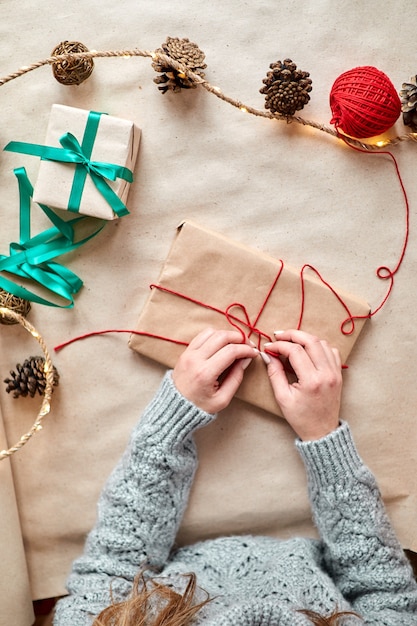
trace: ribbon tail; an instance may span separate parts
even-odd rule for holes
[[[95,185],[98,190],[106,200],[114,212],[118,217],[121,217],[129,214],[128,209],[116,193],[111,188],[106,181],[94,172],[92,170],[91,174],[91,178]]]
[[[95,229],[75,241],[69,240],[55,228],[49,229],[48,232],[53,235],[51,241],[46,241],[42,238],[34,238],[41,242],[36,245],[31,240],[25,244],[10,244],[11,256],[0,256],[0,287],[22,298],[50,306],[59,306],[66,308],[73,306],[73,295],[79,291],[83,283],[81,279],[70,270],[59,264],[51,261],[56,257],[76,249],[100,232],[107,222],[102,220],[97,228],[97,220],[94,220]],[[63,305],[50,301],[19,285],[4,277],[3,272],[5,272],[31,280],[38,284],[43,288],[64,299],[67,303]],[[83,227],[85,222],[91,223],[91,218],[82,218],[73,219],[71,226],[74,230],[74,238],[80,235],[79,230]]]
[[[39,284],[46,288],[51,292],[67,300],[72,300],[72,296],[80,291],[83,282],[76,274],[64,267],[56,263],[47,263],[35,267],[22,265],[22,272],[26,273],[28,277],[34,280]]]
[[[19,225],[20,223],[19,240],[22,243],[30,238],[30,218],[31,200],[33,193],[33,187],[27,175],[26,169],[22,167],[13,170],[18,182],[19,196]]]
[[[33,187],[30,181],[25,168],[21,167],[13,170],[18,182],[20,205],[20,243],[22,244],[30,240],[30,216],[31,202],[33,195]],[[66,237],[71,240],[73,239],[73,230],[70,224],[58,216],[52,209],[47,206],[39,203],[38,205],[58,230]],[[48,231],[43,232],[48,233]]]
[[[1,288],[16,296],[26,300],[47,306],[63,308],[73,308],[74,304],[74,301],[72,297],[69,297],[69,302],[64,304],[60,303],[55,303],[46,299],[31,291],[21,285],[19,285],[3,276],[0,273],[0,288]]]
[[[43,204],[39,204],[40,208],[43,210],[46,215],[58,230],[64,237],[70,241],[73,241],[74,236],[74,232],[72,226],[70,222],[64,220],[60,217],[49,207]]]
[[[83,157],[72,150],[52,146],[48,146],[23,142],[11,141],[4,147],[4,151],[14,152],[21,154],[26,154],[39,157],[44,160],[48,160],[67,163],[78,163],[82,162]]]

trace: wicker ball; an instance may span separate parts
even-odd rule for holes
[[[7,291],[0,288],[0,307],[4,307],[14,312],[26,317],[29,312],[31,308],[30,302],[12,294]],[[20,323],[15,319],[6,315],[0,315],[0,323],[6,325],[11,325]]]
[[[52,64],[53,74],[57,81],[65,85],[79,85],[91,75],[94,67],[94,63],[92,58],[84,57],[65,59]],[[75,53],[88,52],[88,48],[83,44],[79,42],[69,41],[63,41],[56,46],[52,52],[52,56]]]

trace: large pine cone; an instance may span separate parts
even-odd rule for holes
[[[41,395],[45,395],[46,379],[44,371],[45,359],[39,356],[35,357],[32,356],[25,360],[22,366],[19,362],[16,366],[16,371],[10,371],[11,377],[4,380],[7,385],[6,390],[8,393],[13,392],[13,397],[17,398],[21,396],[25,397],[28,395],[33,398],[37,392]],[[53,365],[53,385],[57,386],[59,382],[59,373]]]
[[[165,43],[158,49],[155,52],[169,57],[181,64],[186,68],[203,78],[204,74],[203,70],[208,66],[204,63],[205,55],[195,43],[190,42],[188,38],[181,39],[168,37]],[[183,89],[195,88],[197,86],[194,80],[188,78],[185,74],[174,69],[163,61],[156,59],[152,64],[153,69],[158,72],[162,72],[162,74],[154,79],[154,82],[159,85],[158,89],[165,93],[169,90],[177,93]]]
[[[417,131],[417,76],[410,78],[410,82],[402,84],[402,88],[399,93],[401,101],[401,109],[403,113],[403,123],[406,125],[411,127],[413,131]]]
[[[272,112],[287,116],[292,116],[296,111],[301,109],[307,104],[310,99],[309,93],[312,89],[312,81],[309,77],[309,73],[304,71],[298,70],[296,64],[290,59],[285,59],[283,62],[279,61],[270,64],[270,70],[264,80],[263,78],[264,87],[260,89],[260,93],[265,94],[265,108]]]

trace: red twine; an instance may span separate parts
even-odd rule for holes
[[[402,179],[397,161],[392,153],[388,151],[381,151],[374,154],[387,155],[392,159],[403,196],[405,207],[405,233],[403,243],[397,263],[393,269],[383,265],[378,267],[376,271],[377,277],[382,280],[389,280],[389,285],[385,296],[379,305],[370,313],[370,317],[374,316],[384,306],[390,295],[394,285],[394,276],[399,270],[403,262],[408,242],[409,236],[410,211],[408,198],[404,184]],[[372,154],[363,149],[359,148],[349,143],[342,135],[341,137],[349,147],[359,152],[369,155]],[[345,323],[349,320],[345,320]]]
[[[383,307],[390,295],[394,284],[394,277],[400,268],[404,258],[409,236],[409,204],[407,195],[395,157],[389,151],[381,151],[376,154],[386,154],[391,158],[394,164],[403,195],[406,209],[406,223],[404,239],[399,258],[395,267],[391,269],[383,265],[377,268],[376,273],[377,277],[382,280],[389,280],[389,285],[386,293],[380,304],[367,315],[359,316],[353,316],[348,307],[336,290],[324,279],[318,270],[309,264],[303,265],[300,272],[301,300],[300,315],[296,329],[301,329],[305,306],[305,293],[304,274],[306,269],[312,270],[326,287],[333,293],[347,313],[347,317],[342,322],[340,328],[342,334],[347,335],[354,333],[355,319],[365,319],[373,317]],[[261,315],[278,281],[285,263],[281,260],[281,267],[268,292],[254,321],[250,320],[246,307],[241,303],[233,302],[223,310],[183,294],[152,283],[149,287],[161,290],[223,315],[233,327],[237,329],[242,335],[243,343],[255,333],[258,337],[258,346],[260,350],[262,338],[269,342],[272,338],[256,326]],[[147,332],[124,329],[107,329],[109,330],[93,331],[76,337],[56,346],[53,350],[58,351],[76,341],[93,336],[110,333],[127,333],[145,336],[181,345],[188,346],[187,342]],[[233,313],[231,309],[240,309],[243,314],[243,320]],[[353,146],[344,139],[351,148],[369,155],[367,151]],[[241,326],[247,327],[246,333]]]
[[[257,345],[260,350],[262,340],[269,342],[273,339],[266,333],[256,326],[281,275],[284,265],[281,259],[281,266],[253,322],[251,321],[245,305],[238,302],[234,302],[228,305],[225,310],[219,308],[191,297],[187,295],[157,284],[151,284],[150,287],[183,299],[217,313],[225,317],[231,326],[241,333],[243,343],[253,335],[257,335]],[[313,266],[307,264],[302,267],[300,274],[301,298],[300,314],[297,329],[301,329],[305,307],[305,287],[304,274],[306,269],[312,269],[324,285],[329,289],[342,305],[348,316],[341,324],[340,329],[343,334],[348,335],[354,331],[354,320],[370,317],[372,313],[366,316],[353,316],[348,307],[336,290],[329,284]],[[118,329],[95,331],[81,335],[56,346],[53,350],[58,351],[70,344],[79,340],[93,336],[109,333],[122,332],[145,336],[181,345],[188,346],[186,342],[143,331]],[[242,318],[237,315],[236,308],[241,310]],[[345,331],[345,325],[350,323],[350,329]],[[242,326],[248,330],[243,330]]]
[[[383,72],[372,66],[364,66],[355,68],[344,73],[337,78],[332,87],[330,94],[330,106],[333,116],[330,123],[348,135],[355,138],[367,138],[382,134],[394,125],[401,113],[401,102],[392,82]]]

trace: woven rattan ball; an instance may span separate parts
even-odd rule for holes
[[[12,294],[7,291],[0,288],[0,306],[8,309],[24,317],[26,317],[29,312],[31,308],[30,302]],[[20,323],[15,319],[6,315],[0,315],[0,324],[11,325]]]
[[[94,66],[93,59],[88,57],[77,57],[75,58],[68,58],[52,64],[53,74],[57,81],[65,85],[79,85],[91,75]],[[56,56],[66,54],[88,52],[88,48],[83,44],[79,42],[69,41],[63,41],[56,46],[52,52],[52,56]]]

